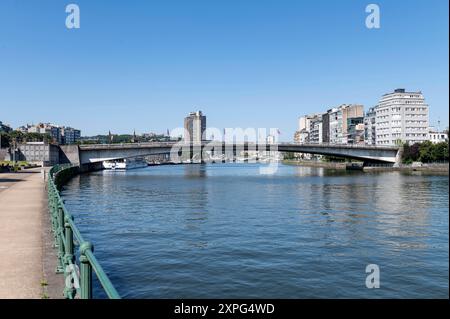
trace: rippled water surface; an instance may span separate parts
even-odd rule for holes
[[[349,172],[281,165],[274,175],[261,174],[258,164],[215,164],[152,167],[124,172],[98,172],[75,177],[64,189],[63,196],[83,235],[95,244],[95,253],[123,298],[347,298],[351,297],[362,298],[448,298],[449,254],[449,204],[448,177],[417,174]],[[377,264],[381,272],[381,289],[367,289],[365,268],[368,264]],[[102,292],[97,283],[95,294],[101,298]]]

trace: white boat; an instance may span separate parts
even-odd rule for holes
[[[148,165],[146,161],[142,159],[137,159],[127,158],[129,159],[124,159],[105,161],[103,163],[103,167],[104,169],[113,170],[126,170],[140,168],[147,167]]]

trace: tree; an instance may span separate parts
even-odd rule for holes
[[[420,148],[419,152],[420,156],[419,157],[419,161],[426,163],[435,161],[436,160],[435,155],[433,151],[434,147],[433,143],[430,141],[425,141],[420,144]]]
[[[50,141],[52,137],[48,134],[34,133],[24,133],[20,131],[10,131],[12,132],[5,133],[1,133],[1,147],[7,148],[11,145],[14,139],[17,143],[32,142]]]
[[[433,146],[432,153],[432,157],[435,159],[433,160],[442,161],[448,161],[449,159],[449,146],[448,142],[439,142],[441,143],[434,144]]]
[[[420,144],[416,143],[410,146],[408,142],[406,142],[403,147],[404,148],[403,153],[402,159],[403,163],[409,164],[415,161],[418,161],[420,155],[419,152],[420,148]]]
[[[295,159],[294,154],[289,152],[285,152],[283,155],[283,159],[286,160],[291,160]]]

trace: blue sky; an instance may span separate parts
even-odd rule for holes
[[[184,115],[200,108],[208,117],[208,126],[220,128],[231,127],[280,128],[282,140],[291,140],[301,114],[321,111],[343,103],[362,103],[367,108],[376,104],[381,95],[395,89],[422,90],[430,106],[430,122],[435,126],[440,119],[442,129],[448,125],[449,87],[448,0],[395,1],[325,0],[221,0],[121,1],[1,0],[0,5],[0,120],[15,127],[28,123],[43,121],[82,128],[83,135],[111,132],[119,133],[164,131],[182,126]],[[371,31],[365,27],[365,6],[370,3],[378,3],[381,9],[381,29]],[[65,26],[65,6],[71,2],[79,5],[81,12],[81,29],[68,31]]]

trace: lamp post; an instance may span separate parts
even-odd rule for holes
[[[12,148],[13,156],[13,166],[15,170],[16,164],[16,137],[14,137],[13,140],[13,150]]]

